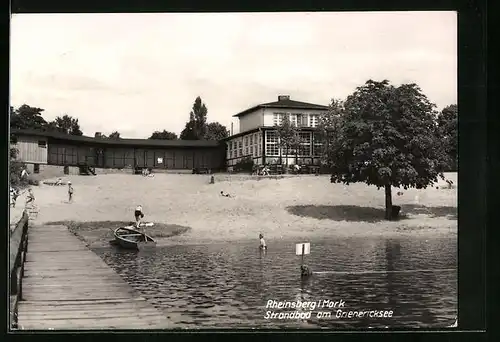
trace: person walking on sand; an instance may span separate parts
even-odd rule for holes
[[[259,234],[260,244],[259,248],[262,250],[267,250],[267,246],[265,240],[264,241],[264,236],[261,234]]]
[[[35,199],[35,195],[34,197],[33,190],[30,188],[29,188],[27,197],[25,205],[26,206],[31,203],[33,206]]]
[[[136,224],[136,228],[139,229],[141,224],[141,219],[145,217],[144,216],[143,210],[141,205],[138,205],[135,209],[134,215],[135,217]]]
[[[74,191],[73,186],[72,188],[72,184],[69,180],[68,182],[68,202],[71,203],[72,201],[72,199]]]

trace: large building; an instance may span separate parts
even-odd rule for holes
[[[239,133],[232,135],[226,139],[227,146],[226,155],[228,170],[233,169],[234,165],[245,158],[252,158],[255,165],[278,164],[319,165],[320,161],[320,152],[319,145],[315,140],[315,129],[318,123],[319,115],[328,111],[328,106],[295,101],[288,96],[280,95],[277,102],[266,103],[258,105],[233,115],[239,119]],[[282,121],[286,114],[290,120],[299,129],[300,147],[297,151],[287,151],[280,148],[279,139],[276,128]]]
[[[157,140],[145,139],[108,139],[69,135],[56,132],[11,129],[11,134],[15,136],[17,141],[14,146],[18,149],[18,158],[24,162],[32,172],[37,173],[47,165],[77,167],[83,165],[98,168],[119,168],[134,167],[164,169],[182,169],[207,168],[215,170],[224,168],[225,164],[224,157],[224,144],[216,141]]]

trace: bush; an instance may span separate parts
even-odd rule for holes
[[[249,172],[251,173],[254,167],[254,162],[252,158],[250,157],[246,157],[234,164],[233,170],[236,172]]]
[[[21,173],[25,165],[23,162],[15,160],[10,160],[10,184],[11,186],[20,187],[25,186],[29,183],[28,182],[27,180],[21,180]]]

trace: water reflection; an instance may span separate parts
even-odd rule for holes
[[[360,328],[384,326],[396,327],[442,327],[452,323],[457,313],[457,272],[432,272],[398,273],[393,271],[417,269],[443,269],[456,268],[456,239],[437,239],[428,241],[419,238],[387,240],[349,238],[347,239],[311,241],[311,254],[305,257],[305,263],[315,271],[336,271],[345,272],[368,271],[391,271],[376,273],[354,274],[319,274],[302,280],[300,276],[300,257],[295,256],[295,241],[267,242],[273,247],[266,251],[259,250],[254,243],[161,246],[153,250],[134,252],[110,248],[95,250],[99,255],[135,288],[168,316],[176,326],[188,328],[199,327],[230,328],[263,327],[276,328],[289,327]],[[266,311],[285,312],[294,309],[270,309],[265,306],[269,300],[284,301],[345,301],[344,311],[353,310],[394,310],[393,318],[363,318],[335,319],[335,308],[315,308],[309,320],[293,319],[265,319]],[[317,318],[318,311],[332,313],[330,318]]]

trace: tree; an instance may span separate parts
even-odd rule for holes
[[[325,112],[319,115],[317,128],[314,134],[314,144],[320,144],[321,148],[322,163],[327,163],[327,154],[330,144],[336,144],[340,138],[341,117],[344,112],[344,101],[337,99],[332,99],[328,111]]]
[[[214,140],[219,141],[229,137],[229,132],[227,128],[218,122],[212,122],[207,125],[206,133],[204,138],[207,140]]]
[[[49,123],[50,129],[55,130],[62,133],[70,135],[82,136],[84,134],[80,129],[78,120],[66,114],[60,118],[59,116],[53,121]]]
[[[42,116],[43,109],[24,104],[17,109],[14,109],[14,107],[10,106],[10,127],[16,129],[26,129],[43,130],[47,128],[47,123]]]
[[[329,144],[328,153],[329,165],[332,169],[331,182],[348,184],[361,181],[385,189],[385,219],[392,219],[392,198],[391,187],[413,187],[418,189],[425,188],[437,181],[438,177],[444,179],[443,171],[446,164],[445,155],[440,147],[441,141],[437,124],[435,120],[436,114],[434,110],[435,105],[431,103],[416,84],[404,84],[395,88],[386,80],[379,82],[369,80],[348,97],[344,104],[345,109],[340,121],[337,140]]]
[[[180,139],[185,140],[201,140],[205,137],[207,130],[207,108],[199,96],[195,100],[192,109],[190,113],[190,119],[186,124],[184,129],[180,135]]]
[[[448,170],[456,170],[458,165],[458,108],[456,104],[452,104],[444,108],[439,114],[437,118],[437,122],[439,130],[440,135],[443,140],[443,144],[446,154],[448,158]]]
[[[193,121],[188,121],[185,126],[185,127],[181,133],[180,135],[180,139],[183,140],[199,140],[199,138],[196,131],[196,123]]]
[[[107,138],[110,139],[120,139],[121,137],[120,138],[120,133],[117,131],[112,132]]]
[[[164,140],[177,140],[178,138],[176,134],[172,132],[165,130],[161,131],[157,131],[153,132],[151,136],[147,139]]]
[[[276,126],[277,133],[280,150],[280,164],[281,162],[281,150],[285,150],[286,165],[288,168],[288,157],[290,150],[296,150],[300,143],[298,131],[297,127],[291,123],[289,116],[286,114],[280,124]],[[296,152],[293,153],[296,154]]]

